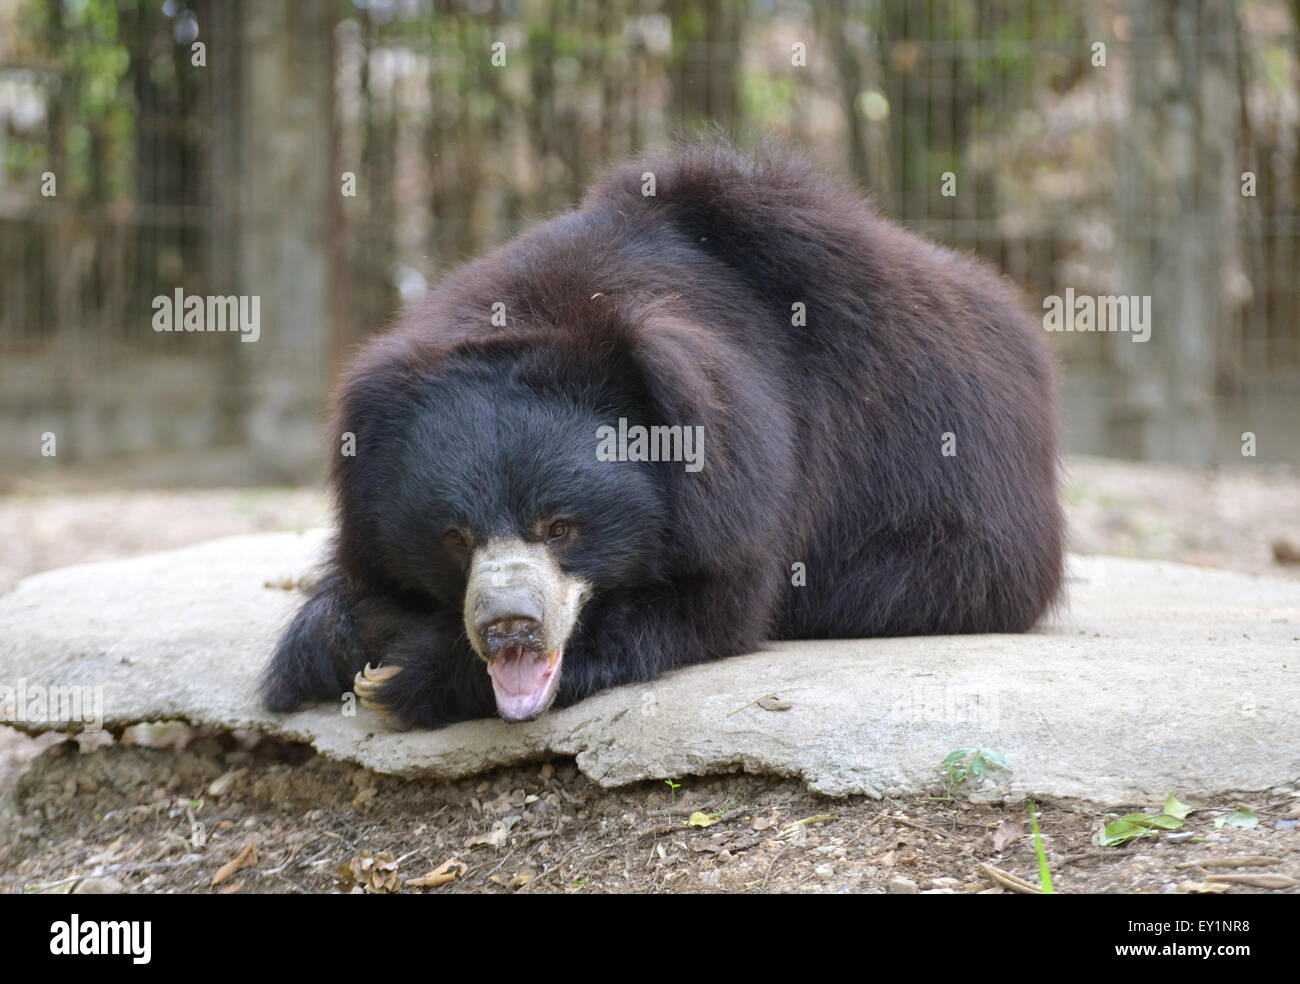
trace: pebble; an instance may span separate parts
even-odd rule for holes
[[[73,890],[72,894],[125,894],[125,888],[122,883],[114,878],[105,876],[103,877],[89,877],[81,880]]]
[[[237,778],[237,771],[231,771],[224,774],[212,781],[207,790],[208,795],[215,797],[220,797],[225,795],[233,789]]]
[[[920,894],[919,888],[915,882],[909,879],[901,877],[894,877],[889,882],[887,888],[887,894]]]

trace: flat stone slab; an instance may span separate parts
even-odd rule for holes
[[[1071,558],[1067,605],[1041,629],[1027,635],[902,638],[790,643],[612,690],[524,725],[485,720],[425,732],[400,732],[366,709],[347,717],[334,703],[283,716],[262,711],[254,695],[255,679],[302,595],[278,584],[308,574],[323,555],[328,534],[312,531],[232,537],[151,556],[68,568],[28,577],[0,599],[0,706],[11,687],[11,717],[40,710],[37,687],[97,687],[107,728],[163,719],[250,729],[311,743],[320,753],[393,775],[459,778],[496,767],[564,755],[602,786],[737,770],[801,777],[811,789],[831,795],[903,796],[936,790],[937,764],[954,748],[979,744],[1001,753],[1013,768],[968,791],[971,798],[1015,800],[1027,795],[1113,804],[1155,803],[1171,790],[1184,797],[1256,791],[1300,778],[1300,584],[1171,564],[1098,557]],[[28,732],[67,728],[64,721],[14,720]],[[773,693],[791,706],[774,712],[753,702]]]

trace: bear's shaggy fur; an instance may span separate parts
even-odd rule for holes
[[[281,710],[342,694],[367,662],[390,669],[368,696],[409,725],[430,726],[493,713],[493,685],[461,611],[477,546],[496,536],[543,544],[557,569],[583,586],[583,604],[564,646],[556,701],[567,705],[603,688],[757,648],[764,640],[1020,631],[1030,628],[1058,594],[1062,564],[1053,373],[1042,332],[993,273],[974,260],[921,240],[880,218],[859,196],[790,153],[769,150],[752,159],[711,143],[652,156],[609,171],[575,211],[547,221],[487,257],[455,270],[388,333],[368,343],[340,386],[336,435],[355,435],[355,455],[338,456],[332,473],[341,525],[331,569],[280,642],[264,681],[267,707]],[[703,469],[676,462],[599,460],[599,432],[630,424],[702,428]],[[642,194],[645,172],[654,174],[655,195]]]

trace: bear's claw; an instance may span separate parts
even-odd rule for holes
[[[379,700],[383,687],[403,669],[395,665],[373,667],[368,662],[361,671],[355,675],[353,689],[362,707],[386,713],[391,708]]]

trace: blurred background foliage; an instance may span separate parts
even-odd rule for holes
[[[721,127],[743,147],[776,135],[856,180],[889,216],[938,241],[983,255],[1022,288],[1029,311],[1065,291],[1153,295],[1152,342],[1137,345],[1124,335],[1052,335],[1064,371],[1066,445],[1079,451],[1207,465],[1241,460],[1241,433],[1259,434],[1259,462],[1300,463],[1300,312],[1296,206],[1300,196],[1299,0],[1058,0],[844,0],[833,3],[708,0],[0,0],[0,483],[63,467],[94,467],[174,482],[309,480],[320,474],[319,422],[331,378],[351,347],[447,269],[574,203],[602,164],[704,127]],[[263,339],[153,333],[151,299],[179,288],[188,293],[262,296]],[[58,458],[40,457],[40,434],[58,434]],[[341,194],[343,174],[356,175],[356,197]],[[1255,195],[1242,195],[1242,172],[1254,174]]]

